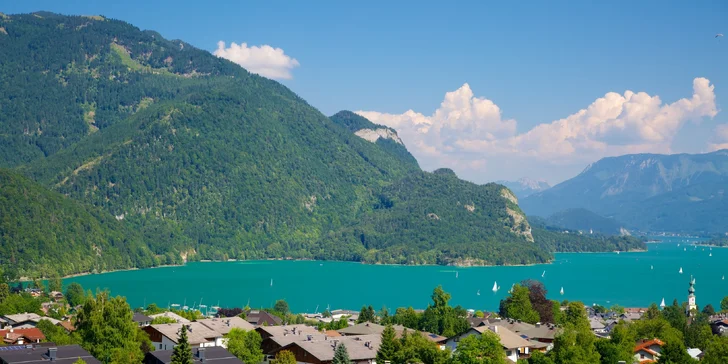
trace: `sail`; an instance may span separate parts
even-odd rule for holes
[[[563,295],[564,293],[564,289],[565,288],[561,287],[560,294]]]
[[[665,301],[665,299],[663,298],[661,303],[660,306],[660,307],[664,308],[666,306]]]
[[[680,274],[684,273],[683,272],[682,266],[679,271]]]
[[[494,293],[495,292],[498,291],[498,287],[499,288],[496,281],[495,283],[494,281],[494,285],[492,289]]]

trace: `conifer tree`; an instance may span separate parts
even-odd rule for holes
[[[351,364],[351,361],[350,361],[348,352],[344,344],[340,343],[336,348],[332,364]]]
[[[193,364],[191,348],[188,340],[187,331],[188,326],[183,325],[179,333],[179,337],[177,345],[174,347],[173,352],[171,359],[172,364]]]
[[[398,349],[398,343],[396,339],[396,334],[394,329],[392,325],[387,325],[381,335],[381,343],[379,347],[376,357],[376,361],[379,363],[383,363],[386,361],[392,361]]]

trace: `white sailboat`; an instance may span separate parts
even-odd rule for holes
[[[712,251],[709,255],[709,257],[712,257]]]
[[[683,274],[683,270],[682,267],[680,267],[679,274]]]
[[[560,292],[561,295],[565,294],[564,293],[564,289],[562,285]]]
[[[544,270],[541,276],[542,278],[545,276],[545,272],[547,271]]]
[[[498,291],[500,287],[497,285],[497,281],[493,283],[495,284],[494,285],[492,289],[493,292],[497,292]]]
[[[684,251],[686,251],[686,248],[684,246]]]
[[[271,288],[273,285],[273,279],[271,279],[270,284]]]
[[[664,296],[660,305],[661,308],[665,308],[666,306]]]
[[[480,290],[478,290],[476,294],[479,296],[480,296]]]
[[[680,243],[678,243],[677,245],[679,248],[680,244]]]
[[[515,285],[516,284],[512,284],[512,286],[509,290],[508,292],[509,294],[513,293],[513,289]]]
[[[456,278],[458,278],[459,274],[459,272],[456,272]]]
[[[651,270],[655,269],[654,268],[653,264],[652,266],[651,264]]]

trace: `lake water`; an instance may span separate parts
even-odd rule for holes
[[[325,307],[355,309],[371,304],[378,310],[384,305],[390,309],[405,306],[425,308],[429,302],[433,288],[440,285],[452,295],[451,304],[480,310],[497,310],[499,303],[513,283],[526,279],[536,279],[544,282],[552,299],[580,300],[587,304],[595,303],[607,306],[618,304],[628,307],[645,307],[653,302],[658,303],[664,298],[669,305],[675,297],[681,302],[686,301],[688,285],[691,274],[696,278],[696,297],[699,307],[709,303],[717,308],[722,297],[728,296],[728,281],[721,278],[728,273],[728,248],[689,247],[684,238],[663,238],[663,243],[649,243],[647,252],[623,253],[559,253],[553,264],[518,267],[468,267],[367,265],[349,262],[287,261],[207,262],[190,263],[184,266],[107,273],[69,278],[63,283],[78,282],[88,289],[107,288],[115,295],[125,296],[133,308],[154,302],[163,307],[171,303],[217,305],[224,307],[271,307],[276,299],[285,299],[294,312],[324,311]],[[501,289],[496,293],[491,290],[496,280]],[[562,286],[565,294],[558,294]]]

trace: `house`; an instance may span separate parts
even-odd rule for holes
[[[20,314],[6,315],[2,317],[5,321],[7,326],[18,329],[27,328],[31,328],[36,327],[40,320],[47,320],[56,325],[61,321],[49,317],[45,317],[34,313],[22,313]]]
[[[159,324],[147,326],[142,328],[149,336],[156,350],[171,350],[178,343],[179,337],[179,333],[183,326],[187,329],[188,342],[193,347],[201,347],[224,346],[222,335],[202,324],[197,322],[190,322],[192,323]]]
[[[728,336],[728,319],[720,319],[722,320],[717,320],[711,323],[711,327],[713,334],[718,335],[724,336]]]
[[[262,340],[261,345],[264,354],[269,355],[275,352],[279,349],[296,341],[319,340],[327,340],[329,336],[318,332],[316,328],[304,325],[287,325],[285,326],[260,326],[255,329],[261,336]]]
[[[49,295],[49,297],[57,301],[63,299],[64,297],[63,293],[58,291],[51,291]]]
[[[263,310],[249,310],[246,314],[246,321],[253,325],[258,326],[274,326],[282,324],[282,319]]]
[[[602,335],[607,334],[606,329],[606,327],[603,322],[595,317],[590,317],[589,319],[590,327],[591,331],[598,335]]]
[[[190,320],[187,319],[179,315],[172,312],[164,312],[162,313],[150,315],[148,316],[153,319],[149,321],[151,322],[154,319],[160,317],[164,317],[169,318],[174,320],[178,323],[190,323]]]
[[[33,343],[38,343],[42,340],[45,340],[46,338],[39,328],[29,328],[17,329],[11,328],[6,330],[0,330],[0,335],[4,344],[7,345],[25,345]]]
[[[153,320],[153,318],[138,312],[134,312],[132,320],[140,327],[142,327],[150,325]]]
[[[504,319],[496,319],[492,320],[489,320],[488,325],[495,325],[505,327],[509,330],[518,333],[520,333],[534,329],[537,326],[535,325],[524,322],[520,320]]]
[[[466,319],[470,325],[470,327],[487,326],[488,324],[488,319],[486,318],[470,317]]]
[[[688,348],[687,351],[690,356],[694,359],[697,360],[701,360],[703,352],[698,348]]]
[[[634,356],[635,360],[639,363],[653,363],[657,361],[661,352],[661,348],[665,343],[658,339],[653,339],[649,340],[640,340],[634,348]]]
[[[192,349],[192,354],[193,363],[234,364],[243,364],[243,362],[228,351],[222,347],[201,347]],[[173,350],[157,350],[146,353],[143,363],[146,364],[170,364],[172,361]]]
[[[4,347],[0,354],[0,364],[46,364],[50,361],[59,364],[72,364],[81,359],[88,364],[101,364],[101,362],[92,356],[85,350],[78,345],[68,345],[66,346],[54,346],[45,348],[20,346],[16,347]]]
[[[256,329],[253,325],[248,322],[240,317],[235,316],[228,318],[216,318],[197,320],[196,322],[200,323],[223,336],[230,332],[234,328],[236,328],[247,331]]]
[[[334,310],[329,313],[331,313],[331,317],[332,319],[337,321],[341,319],[343,317],[348,317],[348,321],[352,321],[355,322],[357,321],[359,316],[359,312],[350,310]]]
[[[492,325],[488,326],[481,326],[473,328],[464,333],[449,339],[447,341],[445,345],[453,351],[457,350],[457,346],[460,341],[466,337],[473,335],[481,335],[488,331],[492,332],[499,336],[500,342],[504,350],[506,357],[513,362],[517,362],[520,357],[522,359],[530,357],[532,344],[527,340],[518,334],[510,330],[504,326]]]
[[[347,350],[351,362],[357,364],[370,364],[375,363],[377,351],[381,343],[381,335],[358,335],[356,336],[345,336],[337,338],[325,340],[297,341],[289,344],[279,349],[270,355],[275,355],[278,351],[287,350],[293,353],[298,363],[319,364],[330,364],[333,359],[335,351],[338,345],[344,344]]]
[[[381,335],[385,328],[385,326],[373,323],[367,322],[363,322],[337,331],[343,336],[366,335],[374,334]],[[395,331],[400,332],[406,329],[404,326],[396,325],[394,327]]]
[[[61,321],[55,326],[59,326],[63,328],[68,333],[75,331],[75,327],[70,320],[65,320],[67,321]]]

